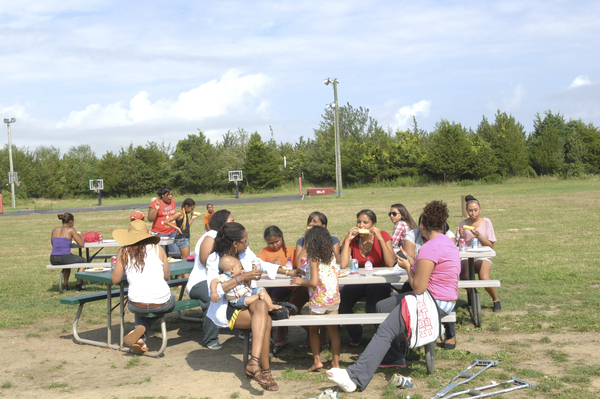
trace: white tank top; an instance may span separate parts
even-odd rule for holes
[[[131,258],[129,258],[128,263],[125,269],[129,286],[128,296],[130,301],[152,304],[161,304],[167,302],[171,293],[168,285],[164,278],[163,263],[158,256],[158,250],[156,245],[150,244],[146,246],[146,255],[142,272],[136,270],[133,266]]]

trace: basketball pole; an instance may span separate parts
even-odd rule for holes
[[[239,194],[238,181],[239,180],[235,179],[236,195],[236,199],[239,199]]]

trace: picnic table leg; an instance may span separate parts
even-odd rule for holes
[[[112,284],[107,284],[107,345],[111,345],[112,341],[111,332],[111,328],[112,322],[111,317],[112,301],[112,297],[111,292]]]
[[[65,292],[64,279],[64,269],[61,269],[60,273],[59,274],[59,285],[58,283],[59,292],[63,293]]]
[[[119,343],[120,347],[123,347],[124,329],[124,315],[125,311],[124,304],[124,285],[120,283],[120,336]]]
[[[471,303],[471,311],[472,319],[474,323],[475,327],[480,327],[482,323],[482,316],[480,300],[479,294],[476,288],[472,288],[470,293]],[[475,275],[474,258],[469,258],[468,260],[469,274],[470,280],[475,280]]]
[[[436,343],[435,341],[431,343],[424,346],[425,351],[426,365],[427,373],[431,375],[434,371],[435,357],[435,353]]]

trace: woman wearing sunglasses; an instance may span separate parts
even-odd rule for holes
[[[388,215],[393,223],[395,224],[392,236],[392,244],[394,248],[398,248],[402,247],[406,236],[411,230],[418,228],[405,206],[401,204],[393,204],[390,208]]]

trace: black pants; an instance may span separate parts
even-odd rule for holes
[[[378,302],[390,296],[391,290],[391,286],[387,284],[365,284],[361,285],[344,285],[340,291],[341,299],[339,310],[339,314],[349,314],[353,313],[353,307],[358,301],[364,297],[366,298],[366,313],[376,313],[376,306]],[[354,343],[358,343],[361,342],[363,330],[361,325],[349,325],[345,327]]]

